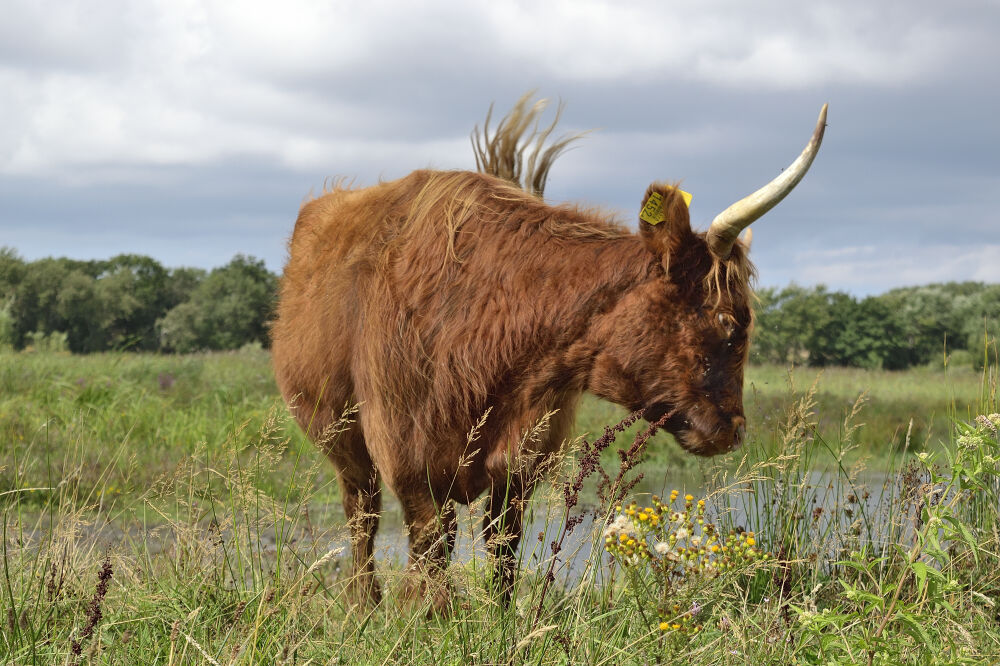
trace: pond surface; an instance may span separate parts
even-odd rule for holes
[[[699,498],[708,498],[706,520],[719,526],[728,525],[764,530],[770,503],[801,504],[802,512],[808,512],[806,521],[818,538],[828,538],[832,556],[841,543],[829,535],[832,527],[847,527],[853,524],[870,539],[877,540],[891,535],[890,523],[900,519],[886,514],[890,498],[899,493],[894,480],[883,473],[866,472],[849,481],[837,473],[810,472],[805,479],[789,479],[784,482],[757,484],[757,498],[746,483],[729,486],[728,491],[712,495],[710,489],[720,489],[720,482],[706,479],[699,471],[684,473],[661,469],[649,470],[629,496],[644,504],[656,493],[666,500],[672,489]],[[560,538],[565,522],[565,505],[560,487],[544,486],[535,493],[526,512],[524,535],[518,552],[522,569],[548,562],[552,555],[552,543]],[[565,536],[559,558],[570,575],[583,571],[596,547],[603,553],[598,537],[604,526],[603,508],[597,502],[593,483],[584,486],[579,504],[571,510],[571,515],[582,515],[584,520]],[[405,565],[407,557],[407,541],[400,506],[391,493],[385,492],[382,519],[376,541],[376,559],[385,564]],[[482,506],[474,502],[472,507],[457,506],[459,527],[453,559],[462,562],[484,558],[486,553],[481,536]],[[342,525],[345,519],[337,507],[328,507],[327,517]],[[342,540],[330,545],[350,546],[345,531]],[[594,520],[602,521],[601,528],[595,529]],[[675,508],[682,509],[680,500]]]
[[[816,539],[827,539],[819,550],[834,558],[842,549],[844,536],[851,524],[871,542],[900,532],[889,527],[899,524],[900,515],[887,515],[888,499],[898,498],[900,483],[884,474],[867,473],[850,482],[838,474],[810,472],[805,480],[793,478],[754,484],[745,481],[729,486],[717,479],[706,479],[703,472],[647,468],[644,477],[628,495],[645,505],[654,493],[666,499],[673,490],[707,500],[706,520],[722,528],[742,526],[766,535],[778,530],[771,507],[780,503],[794,511],[798,505]],[[566,512],[561,486],[542,485],[529,503],[519,555],[520,569],[548,567],[552,554],[552,543],[562,538],[557,576],[571,580],[585,572],[596,551],[604,564],[609,561],[600,539],[606,518],[593,483],[587,483],[570,515],[582,517],[582,522],[562,536]],[[76,542],[130,553],[169,554],[178,543],[197,544],[196,549],[209,562],[232,555],[233,530],[223,527],[221,533],[208,518],[200,521],[193,529],[181,528],[181,533],[162,525],[151,529],[134,520],[126,525],[106,522],[88,526],[82,523],[74,528]],[[301,560],[308,563],[333,549],[342,548],[340,571],[349,571],[350,543],[344,515],[339,504],[309,505],[307,519],[298,519],[290,534],[278,535],[274,521],[263,520],[261,528],[240,527],[243,542],[248,536],[265,561],[274,560],[279,546],[292,549]],[[400,504],[390,492],[383,493],[383,513],[376,541],[376,557],[380,567],[400,568],[406,564],[408,548]],[[458,538],[452,560],[485,564],[486,552],[481,535],[483,504],[481,500],[470,507],[458,506]],[[36,527],[22,532],[26,547],[46,540],[47,520],[22,520],[22,525],[33,523]],[[204,543],[217,543],[220,548],[206,549]],[[674,507],[681,510],[682,499]]]

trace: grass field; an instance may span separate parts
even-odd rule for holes
[[[37,486],[48,485],[49,468],[71,452],[78,457],[80,493],[85,500],[110,485],[119,493],[133,487],[142,488],[174,469],[183,456],[197,453],[211,459],[228,440],[241,449],[252,443],[265,419],[282,409],[266,351],[250,350],[241,352],[183,356],[104,354],[81,356],[50,354],[12,354],[0,357],[0,440],[13,445],[4,449],[6,469],[0,475],[4,489],[9,489],[17,459],[30,460],[20,481]],[[881,459],[904,441],[912,418],[911,446],[915,449],[934,448],[951,436],[953,416],[970,420],[981,397],[981,375],[965,368],[937,371],[880,372],[841,368],[817,369],[766,366],[748,368],[745,401],[751,439],[774,441],[791,401],[815,383],[817,434],[827,442],[840,442],[845,420],[862,394],[866,397],[853,438],[860,453]],[[621,408],[586,396],[578,413],[578,433],[596,436],[626,414]],[[312,463],[319,458],[295,426],[281,430],[288,439],[288,449],[279,459],[275,478],[285,478],[302,455]],[[683,453],[666,434],[658,434],[651,443],[649,457],[653,466],[685,467],[698,464],[697,459]],[[318,473],[324,488],[332,491],[332,469]]]
[[[451,615],[429,617],[420,609],[398,604],[392,593],[404,573],[390,562],[379,565],[389,596],[374,612],[353,607],[345,592],[344,532],[332,470],[288,420],[275,388],[266,351],[189,356],[0,354],[0,506],[3,510],[0,663],[693,663],[987,663],[1000,653],[996,425],[975,416],[997,412],[996,378],[961,369],[890,372],[750,367],[746,387],[749,444],[744,451],[708,462],[687,456],[665,435],[654,436],[640,470],[697,467],[706,479],[704,516],[694,500],[662,498],[664,510],[644,494],[630,517],[627,495],[567,536],[559,480],[577,472],[572,458],[553,482],[555,500],[539,505],[547,537],[525,549],[515,604],[506,610],[492,591],[481,550],[474,549],[447,571],[456,591]],[[588,398],[577,416],[580,433],[598,433],[625,415],[616,407]],[[618,524],[633,546],[605,545],[606,513],[622,514]],[[884,471],[887,483],[861,498],[860,468]],[[553,556],[547,542],[568,537],[580,556]],[[613,449],[602,458],[612,475],[619,465]],[[715,543],[698,518],[717,527]],[[955,420],[974,423],[956,437]],[[631,443],[634,427],[612,449]],[[899,455],[909,431],[910,455]],[[472,517],[461,528],[475,538]],[[667,555],[656,544],[672,544]]]

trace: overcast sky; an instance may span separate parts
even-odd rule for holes
[[[649,181],[678,179],[694,196],[691,219],[703,228],[720,210],[775,177],[804,147],[823,102],[831,105],[823,149],[806,178],[784,202],[755,224],[754,257],[764,286],[822,283],[863,296],[897,286],[949,280],[1000,281],[1000,3],[925,0],[614,2],[589,1],[342,2],[299,0],[261,2],[3,0],[0,38],[0,245],[12,246],[27,260],[51,255],[102,259],[124,251],[152,256],[167,266],[221,266],[237,253],[254,255],[280,271],[297,208],[329,178],[343,176],[361,185],[402,176],[416,168],[475,168],[468,136],[493,100],[503,112],[527,89],[565,102],[564,130],[596,129],[554,166],[546,198],[600,204],[632,224]]]

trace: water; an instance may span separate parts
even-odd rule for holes
[[[850,482],[839,474],[812,471],[804,482],[803,511],[822,510],[809,526],[818,536],[826,533],[835,519],[842,526],[860,522],[866,538],[878,539],[891,533],[884,510],[883,493],[893,486],[885,473],[863,473]],[[525,516],[525,528],[518,555],[522,569],[547,564],[552,555],[552,543],[560,538],[565,522],[565,509],[560,487],[543,486],[534,495]],[[595,545],[603,553],[603,548],[595,536],[603,529],[603,508],[597,503],[594,484],[587,484],[581,494],[580,503],[571,510],[571,515],[582,515],[584,520],[564,537],[560,553],[560,570],[572,578],[582,573],[590,563]],[[726,495],[729,506],[722,506],[721,497],[709,497],[706,519],[719,525],[744,526],[748,529],[764,530],[770,501],[778,501],[783,486],[779,483],[758,486],[759,497],[754,498],[744,484],[732,487]],[[698,471],[679,472],[671,469],[650,469],[629,496],[645,504],[644,499],[656,493],[665,499],[674,488],[683,496],[688,493],[697,498],[709,496],[709,489],[717,486]],[[376,558],[382,563],[402,566],[406,563],[408,548],[401,512],[396,499],[386,492],[382,519],[376,542]],[[452,560],[462,562],[485,558],[486,552],[481,535],[482,507],[474,503],[472,507],[458,507],[458,534]],[[832,539],[828,544],[831,558],[837,556],[842,541]],[[349,543],[345,531],[341,538],[329,545],[348,547]],[[330,507],[332,520],[343,522],[343,516]],[[600,528],[595,528],[595,519],[602,521]],[[790,483],[797,485],[801,479],[791,479]],[[766,498],[760,488],[768,489]],[[847,519],[845,509],[853,514]]]
[[[698,471],[648,467],[641,482],[628,495],[644,503],[652,493],[666,498],[673,489],[701,498],[708,496],[707,520],[718,525],[743,525],[767,535],[770,506],[784,490],[795,491],[801,479],[796,479],[760,484],[755,498],[744,483],[713,499],[708,490],[718,486]],[[886,474],[867,474],[849,485],[842,475],[811,471],[806,479],[807,494],[801,498],[804,511],[823,510],[812,526],[817,535],[824,533],[834,519],[843,522],[845,508],[855,514],[847,523],[864,520],[864,532],[869,539],[888,532],[884,515],[883,488],[896,486],[886,483]],[[293,549],[307,563],[334,548],[344,548],[340,569],[348,569],[350,542],[343,512],[339,505],[309,505],[309,521],[300,520],[289,535],[279,535],[276,526],[250,530],[256,548],[267,560],[277,553],[279,544]],[[565,508],[561,486],[542,485],[527,506],[524,532],[518,554],[521,569],[547,567],[552,556],[552,542],[560,540],[565,522]],[[603,507],[597,504],[595,483],[587,483],[580,495],[580,502],[570,514],[582,516],[584,520],[562,538],[557,575],[573,580],[588,569],[596,548],[603,563],[608,561],[598,537],[604,525],[595,526],[595,520],[604,521]],[[106,523],[80,527],[78,540],[130,553],[139,545],[152,555],[168,550],[182,538],[172,530],[149,530],[137,524],[121,525]],[[379,566],[403,567],[407,561],[408,547],[400,504],[387,491],[375,549]],[[485,563],[486,553],[481,534],[483,501],[468,507],[458,506],[458,535],[452,561]],[[191,533],[182,537],[207,542],[215,538],[224,544],[233,541],[232,530],[212,531],[211,521],[205,520]],[[29,532],[27,541],[37,543],[46,537],[43,526]],[[831,558],[839,555],[840,540],[828,543]],[[716,500],[727,498],[730,507]],[[46,521],[32,521],[35,525],[44,526]]]

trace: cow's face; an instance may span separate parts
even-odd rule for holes
[[[743,373],[748,351],[748,337],[752,323],[750,281],[753,271],[742,242],[735,242],[727,259],[719,259],[709,249],[705,234],[695,233],[690,228],[687,206],[678,189],[663,185],[650,186],[643,204],[646,212],[648,200],[660,197],[659,212],[651,218],[656,224],[640,221],[640,236],[652,256],[653,269],[650,278],[626,295],[615,314],[612,332],[599,362],[592,389],[633,409],[642,409],[646,420],[653,423],[666,416],[663,425],[686,450],[702,455],[712,455],[737,448],[742,442],[745,420],[742,399]]]
[[[737,239],[741,231],[780,202],[805,175],[819,150],[826,126],[827,108],[824,104],[809,142],[797,159],[770,183],[724,210],[713,221],[707,233],[692,232],[684,193],[669,185],[655,184],[648,188],[640,216],[640,235],[654,267],[649,279],[635,286],[618,304],[611,320],[599,334],[603,344],[590,376],[589,389],[634,409],[642,409],[649,422],[662,422],[687,451],[709,456],[740,446],[745,422],[742,400],[743,371],[748,351],[748,335],[752,324],[750,281],[754,271],[746,256],[747,246]]]

